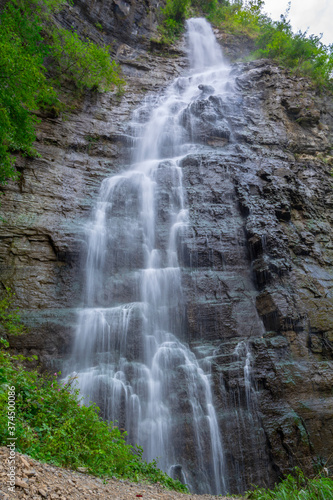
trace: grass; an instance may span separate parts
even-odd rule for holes
[[[333,481],[331,478],[318,475],[312,479],[307,479],[299,468],[296,468],[293,475],[288,475],[286,479],[276,485],[274,489],[257,488],[253,491],[248,491],[245,498],[253,500],[333,500]]]

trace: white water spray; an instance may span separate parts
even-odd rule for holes
[[[178,469],[191,487],[200,492],[225,493],[226,489],[224,453],[212,391],[209,370],[203,371],[194,355],[183,340],[185,335],[185,311],[178,255],[182,234],[186,230],[188,215],[180,165],[180,159],[190,151],[195,151],[191,133],[182,126],[184,111],[205,93],[226,93],[229,72],[209,24],[203,19],[187,20],[187,38],[189,50],[190,74],[176,79],[154,109],[148,99],[135,113],[131,127],[135,132],[134,162],[130,170],[103,180],[93,219],[88,226],[88,252],[86,270],[85,307],[80,311],[72,362],[77,373],[79,386],[87,401],[95,400],[107,418],[126,428],[130,442],[142,445],[148,461],[157,458],[159,467],[170,473]],[[141,118],[148,114],[151,118],[143,123]]]

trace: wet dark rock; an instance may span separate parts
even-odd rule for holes
[[[209,85],[205,85],[201,84],[197,87],[202,91],[202,94],[207,95],[207,96],[213,94],[215,91],[214,87],[213,87]]]
[[[332,188],[329,160],[321,161],[329,152],[332,142],[333,108],[330,98],[317,96],[311,85],[304,79],[299,81],[265,61],[235,66],[237,88],[234,108],[222,112],[230,124],[239,123],[232,129],[238,145],[230,144],[221,149],[186,158],[182,162],[190,209],[191,231],[185,239],[191,269],[184,277],[188,306],[188,335],[192,342],[213,343],[216,375],[216,390],[221,402],[221,426],[225,431],[229,467],[236,473],[240,468],[243,475],[251,474],[251,462],[259,464],[266,458],[272,465],[269,477],[285,473],[301,461],[305,470],[312,473],[313,456],[322,454],[328,458],[332,451],[322,427],[333,425],[333,406],[325,380],[333,380],[333,337],[332,206],[329,202]],[[263,454],[253,452],[256,444],[245,441],[244,419],[239,418],[239,401],[244,401],[242,373],[230,364],[230,343],[233,339],[232,350],[241,339],[248,341],[253,358],[253,382],[256,388],[259,420],[250,424],[265,434],[261,450],[268,446]],[[242,436],[239,451],[227,438],[238,434]],[[204,127],[205,114],[197,111],[198,128]],[[240,457],[244,446],[248,454],[246,459]],[[255,481],[262,483],[268,479],[258,477]],[[322,397],[323,409],[317,403]],[[228,417],[222,416],[228,407]],[[320,375],[314,375],[320,366]],[[316,384],[309,382],[315,376]],[[244,416],[249,411],[244,407]]]
[[[192,141],[204,143],[205,144],[214,145],[214,140],[217,140],[219,145],[228,143],[231,135],[231,128],[228,122],[224,117],[225,109],[225,104],[221,98],[212,99],[212,96],[207,99],[204,92],[201,96],[191,103],[183,113],[181,124],[187,131]]]
[[[73,29],[83,36],[88,36],[95,41],[103,42],[106,45],[110,45],[113,50],[117,50],[120,44],[125,43],[129,45],[147,49],[150,47],[150,40],[157,25],[157,18],[159,14],[160,4],[158,0],[145,0],[141,2],[134,0],[113,0],[109,1],[101,0],[94,1],[86,0],[76,0],[74,4],[66,7],[58,16],[62,24]]]

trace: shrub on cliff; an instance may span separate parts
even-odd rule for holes
[[[5,183],[8,178],[17,176],[10,151],[19,150],[29,155],[36,153],[32,146],[35,136],[35,126],[38,118],[32,113],[38,109],[41,101],[54,100],[56,96],[52,87],[47,82],[43,65],[43,60],[47,52],[47,47],[43,46],[40,26],[36,22],[32,22],[28,15],[23,14],[19,6],[8,2],[6,7],[1,14],[0,23],[0,146],[0,184]]]
[[[162,22],[158,28],[161,36],[164,43],[168,44],[172,43],[173,40],[178,37],[183,30],[183,25],[184,21],[187,16],[187,10],[190,4],[190,0],[166,0],[165,7],[161,9],[162,15]]]
[[[326,87],[332,90],[333,86],[332,74],[333,66],[333,44],[328,47],[321,43],[319,36],[312,35],[308,36],[306,32],[301,32],[293,33],[291,26],[286,14],[281,16],[279,21],[274,22],[269,20],[263,22],[259,33],[256,39],[256,44],[258,48],[254,55],[256,57],[268,57],[274,59],[280,64],[291,69],[294,74],[309,76],[320,87]]]
[[[241,1],[231,4],[227,3],[223,5],[219,3],[215,4],[208,14],[209,20],[218,27],[235,34],[244,34],[251,38],[257,47],[251,58],[267,57],[275,60],[280,64],[290,69],[294,74],[308,76],[312,79],[317,86],[333,90],[332,72],[333,68],[333,44],[327,47],[321,42],[320,37],[313,35],[308,36],[307,32],[293,32],[288,18],[289,10],[280,16],[280,21],[273,21],[263,12],[264,0],[251,0],[244,5]]]
[[[251,58],[267,57],[276,60],[279,64],[291,69],[294,74],[307,76],[311,78],[318,87],[333,91],[333,44],[327,47],[321,42],[320,37],[313,35],[308,36],[307,32],[301,32],[293,33],[288,16],[288,11],[280,17],[280,21],[273,21],[263,12],[264,0],[250,0],[246,3],[241,0],[230,3],[228,0],[189,0],[183,12],[183,17],[197,15],[205,15],[212,24],[235,36],[244,35],[251,39],[257,47]],[[171,6],[175,0],[168,0],[167,4],[171,7],[163,10],[164,19],[162,27],[169,34],[164,41],[172,41],[173,36],[180,33],[182,28],[182,18],[178,17],[176,30],[166,28],[174,26],[175,20]]]
[[[61,87],[64,79],[69,79],[79,88],[97,88],[102,91],[110,89],[115,85],[121,86],[123,82],[119,74],[118,66],[110,58],[109,47],[99,47],[88,39],[82,40],[76,33],[59,27],[51,16],[64,6],[64,0],[8,0],[0,14],[0,185],[6,183],[8,179],[17,177],[12,152],[20,151],[23,155],[32,156],[37,155],[33,145],[35,138],[35,130],[38,120],[35,113],[41,108],[53,106],[59,109],[59,97],[57,89]],[[46,59],[52,74],[52,79],[45,65]]]

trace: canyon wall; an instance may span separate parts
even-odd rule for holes
[[[281,475],[300,465],[309,473],[333,454],[333,363],[333,243],[332,239],[333,199],[332,157],[333,97],[318,92],[308,80],[291,75],[267,59],[245,63],[234,63],[232,69],[233,97],[224,100],[216,97],[212,91],[205,92],[184,112],[183,127],[190,127],[201,152],[183,159],[182,164],[190,221],[186,234],[180,243],[183,285],[186,303],[186,321],[183,338],[199,359],[210,356],[215,404],[226,454],[231,491],[240,491],[252,483],[271,484]],[[41,158],[32,159],[20,158],[16,163],[21,175],[18,183],[8,183],[1,198],[0,257],[1,284],[12,288],[28,329],[27,335],[12,340],[12,347],[26,354],[37,354],[44,369],[59,369],[70,352],[77,317],[76,310],[82,303],[82,269],[85,261],[86,241],[85,228],[102,179],[123,169],[130,163],[129,119],[147,93],[159,95],[174,77],[185,71],[187,64],[182,40],[170,51],[161,51],[150,39],[156,27],[157,2],[114,1],[110,2],[79,2],[59,17],[59,21],[97,40],[112,42],[116,59],[120,62],[127,84],[124,95],[113,92],[100,95],[89,91],[80,97],[68,93],[76,109],[58,117],[43,115],[36,146]],[[247,51],[238,40],[217,31],[218,38],[231,58]]]

